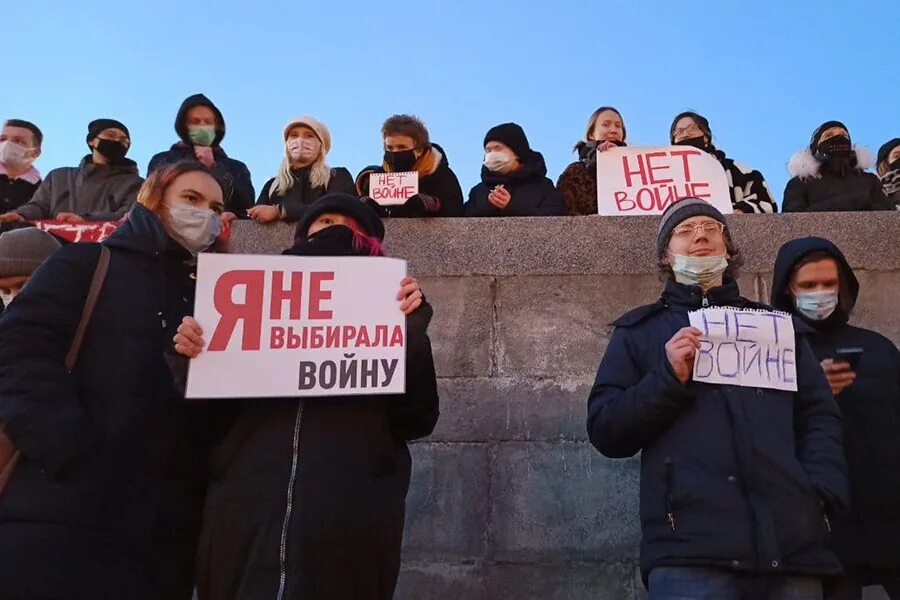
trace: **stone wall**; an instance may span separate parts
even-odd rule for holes
[[[387,254],[408,259],[411,273],[419,278],[436,314],[430,330],[440,384],[442,417],[433,436],[413,445],[414,470],[408,505],[403,567],[397,597],[404,599],[632,599],[644,593],[635,567],[640,535],[637,517],[638,458],[611,461],[600,456],[585,439],[586,397],[612,329],[607,324],[632,307],[655,301],[661,288],[653,254],[657,218],[561,218],[395,220],[387,223]],[[826,236],[843,249],[861,281],[862,293],[853,322],[877,330],[900,343],[900,213],[819,214],[766,216],[736,215],[728,218],[745,261],[740,280],[744,296],[767,301],[776,249],[786,240],[807,235]],[[289,245],[293,233],[288,225],[263,226],[242,222],[234,228],[233,251],[271,254]]]

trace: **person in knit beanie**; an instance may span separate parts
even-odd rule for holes
[[[28,227],[9,231],[0,235],[0,298],[5,308],[20,291],[37,268],[62,245],[50,234],[37,228]]]

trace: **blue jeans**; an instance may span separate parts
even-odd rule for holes
[[[694,567],[658,567],[651,570],[649,577],[649,600],[822,600],[822,584],[819,578],[804,576],[765,576],[737,573],[719,569]]]

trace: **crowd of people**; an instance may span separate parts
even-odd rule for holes
[[[290,120],[283,130],[284,157],[257,197],[247,165],[225,153],[222,144],[226,131],[224,115],[203,93],[186,98],[176,113],[174,128],[179,140],[168,149],[153,156],[146,170],[148,175],[164,166],[190,157],[213,169],[225,186],[223,221],[250,218],[266,224],[278,220],[299,221],[307,207],[327,192],[353,194],[369,204],[383,217],[460,217],[584,215],[597,214],[596,156],[612,148],[628,144],[624,117],[615,107],[599,107],[590,117],[582,139],[574,147],[578,160],[568,165],[555,184],[548,177],[543,155],[531,147],[523,127],[511,122],[492,127],[485,136],[481,182],[471,189],[466,200],[444,150],[431,140],[427,126],[414,115],[393,115],[382,126],[384,153],[380,163],[364,167],[354,178],[346,167],[330,167],[327,158],[333,144],[327,125],[309,115]],[[52,218],[69,223],[120,219],[135,201],[142,180],[137,164],[126,157],[133,141],[126,125],[116,120],[102,118],[88,124],[87,144],[90,150],[77,167],[54,168],[43,181],[33,163],[41,154],[43,134],[35,124],[21,119],[7,119],[0,135],[0,225]],[[807,147],[787,161],[791,178],[784,191],[781,207],[784,212],[809,211],[896,210],[900,202],[900,138],[893,138],[880,147],[875,162],[877,175],[867,171],[874,163],[866,148],[853,144],[849,128],[839,121],[828,121],[815,129]],[[761,173],[738,162],[716,147],[709,119],[690,111],[675,115],[668,133],[669,144],[693,146],[714,155],[725,171],[734,211],[746,213],[775,213],[778,206]],[[419,191],[400,206],[383,206],[368,197],[369,174],[417,171]]]

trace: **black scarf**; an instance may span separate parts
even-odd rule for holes
[[[285,255],[308,256],[367,256],[370,254],[365,249],[355,250],[353,246],[354,233],[349,227],[342,225],[332,225],[305,239],[298,239],[292,247],[281,253]]]

